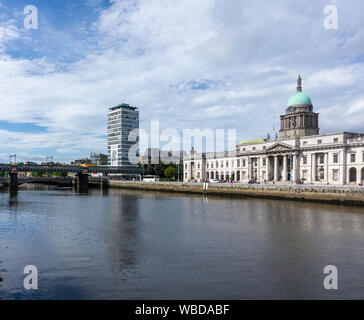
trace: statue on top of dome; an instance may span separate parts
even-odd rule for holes
[[[297,81],[297,92],[302,92],[302,79],[300,75],[299,74]]]

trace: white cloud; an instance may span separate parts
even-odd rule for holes
[[[295,81],[299,72],[303,77],[304,91],[311,96],[316,110],[320,112],[321,128],[323,132],[338,131],[344,126],[363,131],[363,120],[361,100],[364,77],[364,62],[356,59],[361,56],[364,37],[362,19],[356,14],[364,8],[364,4],[348,1],[339,5],[339,30],[334,32],[322,28],[323,7],[310,1],[293,2],[285,0],[271,2],[261,1],[217,0],[181,0],[173,3],[160,0],[113,0],[108,8],[99,10],[99,18],[85,36],[85,47],[71,37],[53,33],[67,43],[66,56],[72,56],[72,48],[84,57],[68,63],[57,61],[51,54],[40,59],[16,58],[4,53],[0,56],[0,98],[3,106],[0,110],[0,120],[15,122],[28,122],[49,128],[49,133],[29,134],[13,143],[3,143],[9,150],[14,147],[29,151],[36,148],[55,148],[61,153],[78,149],[85,153],[97,149],[105,152],[106,114],[108,107],[124,102],[140,107],[142,127],[151,119],[160,119],[162,128],[170,127],[180,129],[197,127],[226,128],[237,128],[239,139],[262,137],[271,129],[274,122],[278,128],[279,118],[291,94],[295,92]],[[9,23],[5,32],[0,30],[0,46],[22,35]],[[347,114],[345,125],[335,120],[343,114]],[[198,90],[190,83],[207,84]],[[89,2],[96,6],[101,2]],[[46,48],[47,42],[39,45]]]

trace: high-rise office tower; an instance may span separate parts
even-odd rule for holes
[[[121,104],[117,106],[110,108],[108,114],[108,165],[113,166],[132,167],[136,167],[136,164],[131,163],[129,157],[129,151],[131,147],[135,145],[138,141],[129,141],[128,138],[131,131],[135,129],[139,129],[139,112],[136,107],[133,107],[127,104]],[[138,152],[135,157],[139,157]]]

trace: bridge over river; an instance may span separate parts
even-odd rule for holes
[[[72,185],[73,180],[69,177],[51,177],[47,178],[25,177],[27,178],[18,177],[18,173],[21,172],[27,173],[28,172],[49,173],[58,172],[74,173],[76,178],[77,184],[82,185],[88,185],[89,183],[96,184],[104,184],[108,180],[104,178],[97,179],[93,178],[89,179],[89,173],[101,173],[105,176],[112,174],[119,174],[123,175],[136,176],[141,174],[141,168],[135,167],[108,167],[94,166],[88,167],[68,165],[24,165],[0,164],[0,172],[8,173],[8,177],[0,178],[0,183],[7,186],[16,187],[20,184],[27,183],[45,183],[61,185]]]

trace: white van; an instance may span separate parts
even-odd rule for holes
[[[145,182],[154,182],[159,181],[159,177],[154,175],[148,175],[144,176],[142,181]]]

